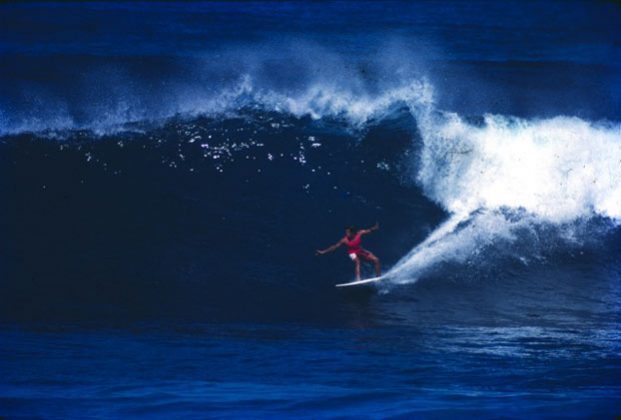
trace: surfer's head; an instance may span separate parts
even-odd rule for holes
[[[347,226],[345,229],[345,233],[347,237],[353,237],[358,231],[358,229],[354,226]]]

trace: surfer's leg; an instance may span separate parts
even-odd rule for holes
[[[376,276],[379,277],[381,276],[381,266],[379,258],[377,258],[374,254],[370,252],[365,250],[363,257],[368,261],[374,264]]]
[[[355,267],[355,272],[356,280],[359,281],[361,280],[360,268],[361,264],[360,258],[356,257],[353,261],[354,261]]]
[[[350,253],[349,256],[351,258],[355,265],[355,271],[356,279],[357,281],[361,280],[360,273],[360,260],[359,256],[355,253]]]

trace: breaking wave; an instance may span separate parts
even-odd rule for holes
[[[599,218],[605,225],[617,226],[621,217],[621,125],[610,123],[594,123],[571,117],[559,117],[542,120],[528,120],[488,114],[477,122],[469,122],[454,113],[429,112],[418,116],[424,144],[420,159],[420,167],[415,176],[427,196],[439,204],[450,214],[450,218],[395,265],[387,275],[403,282],[415,280],[434,264],[449,261],[463,262],[495,244],[501,249],[519,240],[526,240],[524,232],[530,232],[542,225],[554,226],[554,235],[575,240],[575,225],[592,218]],[[514,245],[508,253],[515,254]]]

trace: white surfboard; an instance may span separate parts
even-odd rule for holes
[[[385,277],[381,276],[379,277],[374,277],[362,280],[346,283],[340,284],[336,284],[335,287],[345,287],[354,286],[372,283],[377,282],[383,279]]]

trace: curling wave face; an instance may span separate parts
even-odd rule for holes
[[[234,118],[273,114],[285,118],[334,121],[344,131],[362,133],[406,110],[414,119],[417,132],[412,135],[411,157],[400,163],[399,177],[410,175],[428,198],[438,204],[448,215],[448,219],[395,265],[386,276],[401,282],[415,281],[430,270],[448,261],[463,263],[475,259],[500,242],[507,245],[530,236],[542,225],[555,225],[555,237],[576,239],[575,223],[595,217],[607,220],[606,224],[616,227],[621,214],[621,125],[610,122],[589,122],[576,117],[561,116],[547,119],[528,119],[491,114],[473,118],[437,109],[431,83],[423,77],[405,80],[384,90],[362,89],[363,81],[353,83],[359,89],[340,87],[315,81],[297,90],[262,88],[248,75],[244,75],[234,85],[198,102],[186,102],[180,117],[188,122],[189,141],[193,143],[198,139],[204,155],[216,159],[215,167],[221,172],[237,153],[245,153],[261,141],[237,142],[227,139],[217,143],[200,136],[190,121],[206,117],[225,122]],[[135,130],[146,123],[111,125],[105,120],[94,131],[104,136]],[[515,246],[510,246],[512,257],[528,261],[528,252],[515,252]],[[38,135],[71,133],[48,128]],[[295,158],[301,163],[307,162],[302,147]],[[177,166],[173,157],[162,160],[167,164]],[[309,136],[311,148],[322,145]],[[278,154],[269,152],[270,161]],[[155,125],[169,124],[166,119]],[[72,121],[68,126],[76,128]]]

